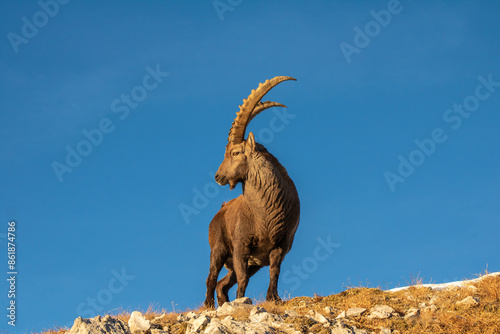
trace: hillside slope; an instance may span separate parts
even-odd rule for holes
[[[385,291],[373,288],[353,288],[332,296],[298,297],[279,304],[265,302],[254,305],[250,298],[243,298],[226,304],[215,310],[202,309],[183,313],[163,313],[147,312],[144,316],[138,312],[88,319],[77,318],[71,330],[50,331],[45,333],[88,334],[101,333],[128,334],[205,333],[313,333],[356,334],[381,333],[385,334],[410,333],[500,333],[500,273],[486,275],[474,280],[434,285],[417,285]]]

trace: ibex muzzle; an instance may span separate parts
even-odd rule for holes
[[[248,171],[248,158],[244,153],[250,151],[249,149],[245,150],[246,141],[242,142],[243,143],[232,145],[234,144],[228,144],[226,148],[224,159],[219,168],[215,176],[216,182],[223,186],[229,183],[231,191],[235,187],[238,182],[243,182]],[[251,133],[250,136],[254,136]]]

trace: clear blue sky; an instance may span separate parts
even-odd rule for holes
[[[53,0],[29,1],[1,1],[0,95],[1,179],[0,196],[1,328],[16,333],[71,324],[78,315],[86,317],[118,310],[145,310],[150,305],[171,310],[193,308],[203,304],[209,260],[208,225],[222,203],[241,194],[241,188],[216,187],[212,176],[222,161],[228,131],[240,103],[260,82],[281,74],[296,77],[298,82],[283,82],[265,97],[288,105],[286,116],[279,110],[267,110],[254,120],[249,129],[285,166],[299,190],[302,215],[294,246],[283,263],[279,289],[281,296],[324,295],[340,292],[348,285],[362,283],[389,288],[404,284],[420,273],[426,283],[470,278],[486,269],[500,272],[500,176],[500,67],[499,2],[491,1],[253,1],[219,0],[219,13],[211,1],[72,1],[54,6]],[[17,220],[16,328],[7,325],[7,221]],[[264,299],[269,271],[263,270],[250,281],[247,296]]]

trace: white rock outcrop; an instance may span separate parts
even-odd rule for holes
[[[132,334],[141,334],[145,332],[150,329],[151,325],[149,321],[143,316],[141,312],[135,311],[133,312],[132,312],[131,316],[128,322],[128,325]]]
[[[68,334],[130,334],[130,330],[126,323],[118,319],[110,317],[109,315],[105,316],[106,317],[97,316],[93,318],[85,319],[80,317],[76,319],[73,325]]]

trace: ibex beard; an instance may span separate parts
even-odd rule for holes
[[[223,186],[228,184],[232,190],[238,183],[242,184],[243,194],[223,205],[211,222],[209,228],[209,242],[211,249],[209,274],[206,282],[207,288],[205,306],[215,307],[214,294],[217,290],[217,299],[219,307],[229,301],[228,294],[231,287],[237,284],[237,298],[244,297],[250,277],[264,266],[270,266],[270,282],[266,297],[267,301],[280,301],[277,288],[281,264],[286,254],[290,251],[300,218],[300,204],[297,191],[285,168],[260,144],[256,142],[253,133],[249,133],[248,138],[244,140],[246,128],[251,120],[262,111],[271,107],[286,107],[278,102],[260,102],[264,95],[275,86],[286,80],[296,80],[291,77],[280,76],[264,82],[244,100],[230,130],[224,158],[215,176],[216,182]],[[219,274],[224,265],[228,271],[227,275],[217,282]]]

